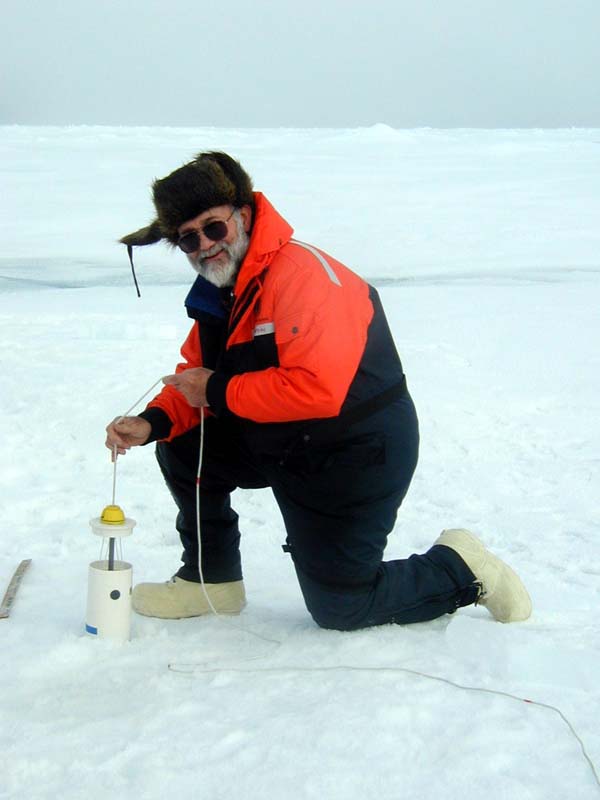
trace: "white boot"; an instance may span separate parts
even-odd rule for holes
[[[171,580],[161,583],[143,583],[135,585],[132,595],[133,608],[138,614],[167,619],[174,619],[204,615],[211,611],[201,584],[174,576]],[[215,610],[223,614],[239,614],[245,605],[245,593],[243,580],[205,585],[206,591]]]
[[[450,529],[443,531],[434,544],[447,546],[455,551],[468,566],[482,586],[482,590],[477,602],[487,608],[496,620],[503,622],[524,621],[530,616],[532,609],[531,599],[524,585],[514,571],[504,562],[493,554],[469,531],[462,529]]]

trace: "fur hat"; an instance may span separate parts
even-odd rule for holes
[[[224,152],[200,152],[196,157],[164,178],[155,180],[152,185],[153,199],[157,217],[151,224],[121,238],[121,242],[129,246],[138,246],[152,244],[162,239],[166,239],[172,244],[176,244],[178,239],[178,228],[184,223],[210,208],[217,206],[230,204],[237,208],[248,205],[254,209],[253,189],[251,179],[238,162]]]

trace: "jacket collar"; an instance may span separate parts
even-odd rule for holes
[[[270,262],[273,255],[284,245],[289,241],[293,233],[293,229],[275,209],[261,192],[254,192],[255,207],[251,237],[248,250],[239,271],[234,288],[235,295],[239,297],[251,280],[262,272]]]

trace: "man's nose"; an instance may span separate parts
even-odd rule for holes
[[[205,235],[203,231],[198,231],[198,236],[200,244],[199,245],[199,249],[203,252],[212,248],[216,243],[215,241],[209,238]]]

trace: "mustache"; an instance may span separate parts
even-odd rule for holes
[[[199,261],[201,261],[208,257],[215,255],[221,251],[225,251],[229,255],[231,255],[231,251],[229,245],[223,242],[217,242],[209,248],[205,250],[201,250],[199,254]]]

